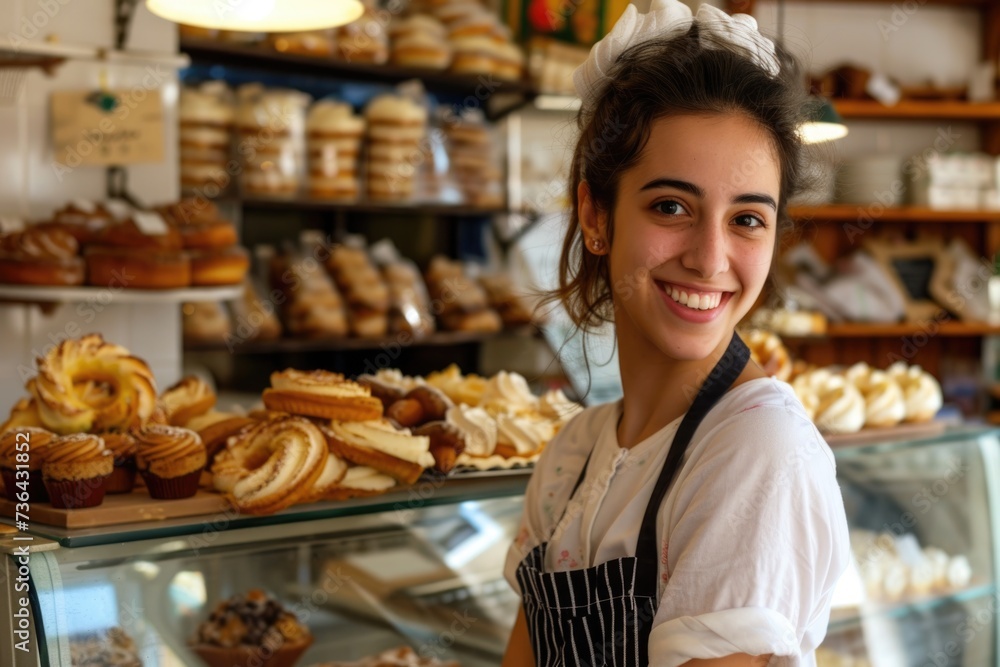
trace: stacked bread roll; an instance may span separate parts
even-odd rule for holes
[[[199,88],[183,88],[180,95],[179,113],[180,119],[180,164],[181,184],[182,190],[204,192],[209,196],[215,196],[229,184],[230,177],[226,170],[234,121],[234,111],[226,88],[206,85]]]
[[[335,52],[337,57],[348,62],[383,64],[388,60],[389,52],[389,43],[385,23],[373,1],[365,0],[364,14],[356,20],[337,29],[335,38],[336,44]]]
[[[374,98],[366,108],[365,113],[368,125],[368,151],[367,182],[369,198],[380,200],[399,200],[411,198],[414,194],[417,172],[416,165],[423,163],[422,148],[426,136],[428,116],[427,109],[405,97],[387,94]]]
[[[391,61],[398,66],[440,70],[446,69],[451,62],[452,54],[447,39],[447,32],[443,24],[432,16],[417,14],[404,19],[394,21],[389,30],[391,42]]]
[[[307,141],[309,157],[309,173],[308,184],[309,194],[314,197],[341,199],[355,199],[359,192],[358,164],[365,124],[364,118],[354,114],[349,104],[327,100],[321,100],[313,105],[309,112],[307,122]]]
[[[243,161],[242,188],[246,193],[276,196],[292,196],[298,191],[303,169],[305,110],[310,98],[302,92],[287,90],[265,90],[253,83],[239,89],[240,101],[236,119],[239,141],[238,153]]]
[[[380,274],[371,262],[364,247],[337,245],[331,251],[327,267],[347,301],[352,334],[361,337],[384,337],[388,331],[389,291]]]
[[[480,110],[471,110],[464,113],[461,118],[445,126],[445,130],[448,141],[448,152],[452,171],[467,202],[479,206],[502,206],[504,201],[504,191],[498,157],[495,148],[495,143],[485,122],[485,118]]]
[[[426,283],[443,328],[453,331],[467,331],[494,332],[502,329],[502,322],[497,312],[490,307],[486,293],[477,282],[467,277],[461,263],[441,256],[433,258],[426,274]]]
[[[272,259],[270,269],[272,289],[277,290],[282,294],[284,328],[293,336],[312,338],[337,337],[346,336],[349,330],[344,302],[329,276],[321,265],[311,258],[284,256],[279,255]]]

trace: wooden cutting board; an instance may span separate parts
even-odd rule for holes
[[[151,522],[192,516],[221,513],[228,506],[222,495],[199,490],[194,497],[174,500],[159,500],[151,498],[145,489],[138,489],[128,494],[107,494],[100,506],[68,510],[55,508],[50,503],[31,503],[28,521],[66,528],[98,527],[139,522]],[[15,503],[0,497],[0,515],[11,518],[15,517]]]
[[[855,433],[841,434],[829,434],[824,436],[831,448],[843,446],[852,446],[930,437],[944,433],[949,426],[954,426],[956,422],[939,420],[920,423],[905,424],[889,427],[864,429]]]

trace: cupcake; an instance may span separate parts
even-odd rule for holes
[[[100,436],[89,434],[77,433],[54,438],[46,448],[46,454],[42,463],[42,472],[44,484],[54,507],[64,509],[72,509],[98,506],[103,502],[108,480],[114,469],[114,457]]]
[[[126,433],[109,433],[100,434],[106,447],[112,451],[114,459],[114,467],[106,488],[106,493],[113,494],[131,492],[134,486],[136,474],[135,454],[137,449],[136,441],[132,436]]]
[[[179,499],[193,496],[197,491],[201,473],[207,462],[207,452],[197,432],[178,427],[155,424],[148,425],[136,434],[137,447],[136,464],[149,490],[151,497],[158,499]]]
[[[192,649],[209,667],[229,667],[236,665],[256,664],[262,667],[291,667],[312,643],[313,639],[307,627],[301,624],[295,615],[287,610],[261,590],[253,589],[242,595],[236,595],[216,606],[209,619],[200,624]]]
[[[0,473],[3,479],[5,495],[12,502],[18,502],[17,494],[24,490],[23,483],[27,481],[28,502],[48,502],[49,498],[44,485],[41,472],[46,448],[57,435],[40,427],[21,426],[6,431],[0,438]],[[16,478],[19,465],[27,466],[19,470],[26,470],[28,474],[27,480]]]

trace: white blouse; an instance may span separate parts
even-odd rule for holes
[[[659,510],[658,542],[661,546],[659,604],[649,641],[649,663],[664,667],[735,654],[774,655],[773,666],[815,665],[813,652],[825,636],[834,586],[850,561],[848,530],[832,454],[787,383],[768,378],[748,381],[730,390],[703,420],[689,444],[684,463]],[[515,570],[527,552],[548,539],[546,571],[568,571],[635,555],[638,527],[681,418],[629,449],[619,448],[616,431],[623,404],[619,401],[586,409],[565,426],[546,448],[528,485],[521,528],[507,555],[505,577],[518,593]],[[584,480],[568,508],[567,499],[592,448],[593,452]]]

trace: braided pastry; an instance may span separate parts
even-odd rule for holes
[[[146,363],[121,346],[105,342],[100,334],[90,334],[78,339],[67,339],[38,359],[38,375],[26,385],[36,400],[41,421],[45,427],[60,434],[112,430],[125,430],[142,426],[153,414],[156,404],[156,387],[152,372]]]
[[[326,437],[315,424],[303,418],[291,417],[283,419],[261,422],[250,429],[241,437],[231,440],[226,449],[217,455],[212,467],[214,484],[217,490],[222,491],[237,509],[248,514],[268,514],[276,512],[310,496],[317,480],[323,474],[329,455]]]

